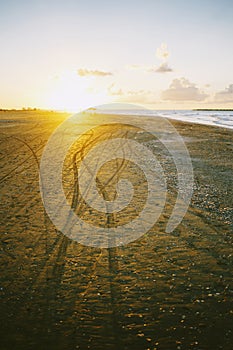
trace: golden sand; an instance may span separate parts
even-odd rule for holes
[[[125,246],[108,249],[86,247],[71,240],[58,231],[45,213],[40,194],[38,169],[41,155],[51,132],[68,116],[63,114],[30,111],[24,112],[0,112],[1,202],[1,276],[0,292],[2,298],[1,307],[1,349],[133,349],[162,349],[166,350],[181,349],[216,349],[230,350],[232,345],[232,217],[233,199],[232,192],[233,164],[232,160],[233,138],[232,131],[226,129],[180,122],[172,122],[184,139],[191,156],[195,175],[194,192],[190,207],[181,224],[170,234],[164,233],[165,224],[174,203],[173,183],[175,179],[174,167],[168,158],[167,171],[171,189],[168,194],[169,203],[164,213],[152,229],[138,240]],[[145,182],[135,168],[126,162],[121,168],[121,176],[130,176],[138,192],[134,199],[134,210],[130,209],[120,217],[98,216],[98,225],[114,225],[119,221],[128,221],[135,215],[135,205],[139,212],[143,205],[145,189]],[[97,215],[86,203],[79,200],[72,171],[74,147],[67,156],[64,167],[63,182],[68,201],[83,219],[91,222]],[[99,185],[103,195],[113,199],[115,194],[110,185],[103,188]],[[103,167],[102,176],[105,181],[111,171],[120,166],[113,163],[111,167]],[[135,135],[149,145],[156,148],[146,134]],[[108,131],[100,128],[95,134],[103,141]],[[117,134],[117,128],[110,131]]]

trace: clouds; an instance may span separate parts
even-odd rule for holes
[[[220,106],[224,103],[228,105],[233,103],[233,84],[229,84],[226,88],[221,91],[213,91],[211,87],[207,84],[198,85],[194,83],[185,77],[179,76],[169,82],[166,77],[155,77],[151,76],[147,78],[147,75],[172,73],[173,70],[167,61],[169,54],[167,45],[163,44],[157,49],[156,54],[161,60],[160,64],[153,67],[146,65],[136,65],[136,64],[125,66],[123,70],[113,71],[106,69],[101,70],[95,69],[81,68],[76,71],[76,76],[83,77],[93,77],[97,79],[83,79],[84,83],[86,81],[93,85],[88,87],[92,94],[96,90],[114,101],[120,102],[137,103],[158,107],[160,105],[166,107],[174,104],[175,108],[187,106],[203,106],[204,104],[210,106]],[[149,85],[142,84],[143,79],[148,79]],[[158,86],[158,78],[160,82],[160,86]]]
[[[120,102],[125,102],[130,103],[152,105],[157,103],[155,95],[152,91],[144,90],[130,90],[124,93],[119,99]]]
[[[151,73],[164,73],[173,72],[173,70],[169,65],[167,61],[167,60],[170,55],[169,50],[168,52],[167,44],[163,43],[156,49],[156,57],[162,62],[158,65],[148,66],[149,65],[133,64],[128,65],[125,67],[129,70],[138,70],[145,71]]]
[[[205,100],[208,96],[187,79],[183,78],[179,78],[181,79],[174,79],[168,89],[162,92],[162,98],[163,100],[176,101],[201,101]]]
[[[163,43],[160,45],[161,46],[157,48],[156,53],[157,58],[163,62],[157,67],[149,69],[150,72],[160,73],[164,74],[165,73],[172,72],[173,70],[168,64],[167,60],[170,54],[167,47],[167,44]]]
[[[110,72],[98,70],[81,69],[78,69],[77,74],[81,77],[85,77],[89,76],[96,77],[102,77],[110,76],[114,75]]]
[[[115,89],[115,83],[112,83],[108,88],[108,94],[112,96],[123,96],[124,94],[123,90],[121,89]]]
[[[218,102],[224,102],[226,103],[233,102],[233,84],[230,84],[229,86],[225,88],[225,90],[218,92],[215,94],[215,101]]]
[[[160,47],[157,48],[156,53],[157,58],[161,59],[162,60],[167,60],[170,54],[169,53],[168,48],[167,50],[167,45],[166,43],[162,43],[160,46]]]
[[[154,89],[131,89],[125,90],[120,87],[116,88],[115,82],[108,88],[108,94],[114,98],[114,100],[121,102],[135,103],[149,105],[158,107],[159,105],[168,106],[173,103],[176,108],[180,105],[180,107],[187,106],[193,108],[195,108],[191,106],[196,106],[200,105],[203,106],[203,102],[209,109],[214,104],[216,109],[217,107],[216,103],[224,103],[226,104],[233,103],[233,84],[231,84],[222,91],[220,91],[214,94],[212,93],[207,94],[204,90],[186,78],[183,77],[172,80],[168,89],[161,91]]]
[[[150,69],[151,72],[159,73],[163,73],[172,72],[173,70],[174,69],[170,68],[167,62],[163,62],[165,63],[161,63],[159,67]]]
[[[116,90],[115,85],[114,83],[109,86],[108,90],[108,94],[113,97],[116,101],[121,102],[144,104],[154,104],[158,101],[156,101],[155,93],[149,90],[142,90],[144,89],[136,90],[127,90],[117,89]]]

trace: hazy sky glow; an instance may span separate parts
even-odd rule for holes
[[[153,109],[212,108],[233,108],[233,47],[232,43],[233,23],[233,0],[200,0],[194,1],[172,0],[120,0],[116,1],[94,0],[39,0],[12,0],[4,1],[0,0],[0,45],[1,49],[0,62],[0,108],[19,108],[28,106],[41,108],[75,110],[99,104],[119,101],[137,103]]]

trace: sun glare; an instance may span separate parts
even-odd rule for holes
[[[69,71],[62,73],[59,77],[53,78],[49,90],[46,94],[45,101],[46,108],[50,109],[66,111],[72,112],[76,112],[98,105],[110,102],[110,97],[104,89],[102,91],[98,91],[98,89],[92,87],[94,78],[86,77],[87,78],[79,77],[77,73],[73,71]]]

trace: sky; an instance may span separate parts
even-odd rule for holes
[[[142,0],[120,0],[116,1],[106,0],[10,0],[6,1],[0,0],[0,108],[19,108],[26,107],[74,111],[106,103],[123,102],[138,104],[147,108],[158,109],[222,108],[233,108],[233,0],[227,0]]]

